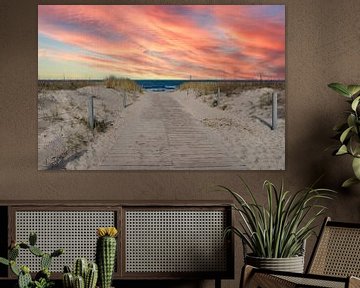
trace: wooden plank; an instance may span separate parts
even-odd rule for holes
[[[117,131],[118,138],[101,163],[99,169],[113,169],[117,170],[126,169],[142,169],[191,170],[224,169],[241,170],[246,168],[235,156],[230,154],[221,137],[212,130],[204,126],[191,115],[185,111],[181,105],[165,93],[149,93],[140,99],[141,103],[136,103],[136,105],[141,105],[142,109],[135,115],[129,114],[125,121],[125,125],[122,130]]]

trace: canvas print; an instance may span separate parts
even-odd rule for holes
[[[58,5],[38,5],[38,170],[285,170],[285,5]]]

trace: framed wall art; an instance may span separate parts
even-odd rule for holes
[[[38,170],[281,170],[285,169],[285,5],[47,5],[38,5]]]

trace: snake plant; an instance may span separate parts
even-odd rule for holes
[[[347,102],[349,103],[351,107],[347,114],[347,121],[333,128],[336,131],[340,144],[334,152],[334,155],[344,155],[349,154],[352,158],[352,165],[354,176],[346,180],[341,186],[346,187],[356,184],[360,183],[360,109],[359,105],[360,99],[360,85],[346,85],[339,83],[332,83],[327,86],[339,94],[347,98]]]
[[[323,189],[305,188],[295,193],[289,191],[285,191],[283,183],[279,189],[272,183],[266,180],[263,185],[267,195],[267,201],[266,205],[260,204],[247,184],[242,180],[246,192],[252,201],[246,201],[244,197],[231,189],[224,186],[218,186],[223,190],[229,192],[234,198],[236,203],[232,206],[240,215],[239,227],[228,227],[225,231],[225,235],[232,232],[243,240],[244,245],[247,245],[255,257],[278,258],[285,258],[297,256],[302,254],[304,241],[313,234],[316,226],[316,219],[323,214],[326,209],[325,206],[319,205],[318,200],[327,199],[331,199],[334,191],[327,189]]]

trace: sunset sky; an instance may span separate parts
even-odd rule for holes
[[[189,74],[194,79],[258,79],[261,73],[263,79],[285,79],[285,5],[205,5],[185,5],[119,5],[115,6],[103,5],[38,5],[38,79],[101,79],[110,75],[135,79],[189,79]]]

